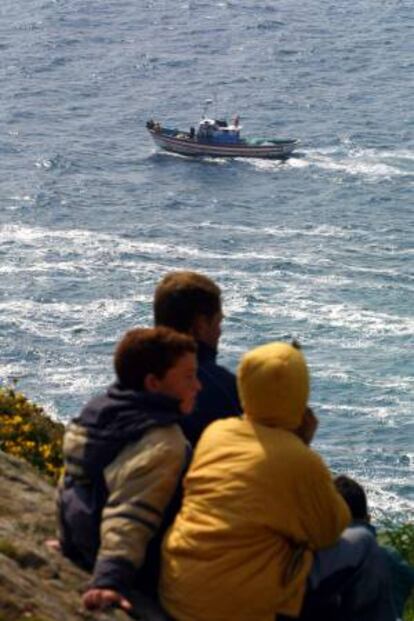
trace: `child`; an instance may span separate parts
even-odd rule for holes
[[[60,541],[63,553],[85,569],[93,570],[92,580],[82,600],[87,609],[100,609],[116,604],[128,611],[132,608],[128,595],[133,587],[140,588],[136,573],[144,563],[149,542],[160,530],[167,507],[175,492],[188,461],[188,445],[178,425],[181,416],[192,411],[200,385],[197,376],[196,345],[192,338],[168,328],[134,329],[126,333],[117,346],[114,359],[117,382],[88,403],[79,416],[68,426],[64,440],[65,469],[59,491]]]
[[[398,551],[390,546],[380,546],[386,560],[391,575],[392,591],[393,598],[398,617],[402,619],[405,604],[411,593],[414,586],[414,567],[411,567],[403,558]],[[344,475],[340,475],[335,478],[335,484],[337,489],[347,503],[351,512],[354,526],[362,525],[376,536],[376,530],[370,523],[370,516],[368,512],[367,498],[364,490],[360,484],[354,480]]]
[[[316,420],[308,406],[309,379],[306,361],[298,348],[282,343],[269,343],[246,353],[238,369],[237,378],[244,415],[214,422],[204,432],[198,444],[184,484],[184,497],[182,507],[164,540],[160,596],[165,609],[177,621],[273,621],[283,616],[322,620],[318,613],[311,617],[303,607],[305,593],[312,591],[312,605],[337,595],[333,587],[341,583],[344,570],[352,585],[343,602],[351,621],[395,621],[385,596],[379,601],[378,593],[382,590],[382,566],[372,572],[372,565],[377,562],[377,544],[369,533],[356,531],[353,540],[348,539],[341,548],[337,548],[351,517],[348,507],[336,489],[329,471],[322,460],[308,445],[316,428]],[[360,581],[370,576],[368,588]]]

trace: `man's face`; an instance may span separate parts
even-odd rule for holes
[[[194,408],[197,395],[201,388],[201,384],[197,377],[197,359],[194,353],[189,352],[182,355],[170,369],[166,373],[163,378],[159,379],[153,375],[146,376],[152,378],[146,382],[146,387],[152,392],[157,392],[176,399],[180,401],[180,409],[183,414],[190,414]]]
[[[223,315],[221,309],[211,317],[205,315],[201,315],[196,319],[193,330],[193,335],[196,339],[205,343],[214,349],[217,349],[219,340],[221,335],[221,324],[223,319]]]

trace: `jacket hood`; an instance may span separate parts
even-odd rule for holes
[[[70,441],[65,443],[70,447],[69,454],[64,454],[67,461],[74,461],[71,453],[76,452],[74,446],[85,445],[80,452],[83,456],[79,463],[89,474],[102,470],[111,462],[127,443],[138,441],[148,431],[156,427],[165,427],[179,422],[181,418],[178,401],[158,393],[138,392],[132,390],[124,389],[120,384],[114,384],[105,392],[91,399],[81,412],[80,416],[73,420],[74,425],[69,425]]]
[[[274,342],[256,348],[245,354],[239,365],[237,373],[237,380],[239,392],[244,412],[246,416],[255,422],[272,427],[280,427],[290,431],[296,429],[302,421],[309,395],[309,376],[305,358],[299,350],[289,344]]]

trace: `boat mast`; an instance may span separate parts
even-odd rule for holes
[[[213,100],[211,99],[206,99],[204,102],[204,104],[202,116],[203,119],[207,118],[206,114],[209,107],[213,102]]]

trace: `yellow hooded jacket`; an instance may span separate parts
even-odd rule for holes
[[[329,471],[319,456],[291,431],[300,425],[308,398],[309,382],[305,360],[299,351],[286,344],[272,343],[251,351],[243,358],[238,371],[238,384],[245,415],[215,422],[206,429],[198,445],[186,479],[183,506],[164,541],[161,586],[161,600],[167,611],[178,621],[274,621],[277,613],[295,616],[299,613],[313,557],[312,551],[333,545],[350,520],[349,509],[334,487]]]

